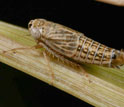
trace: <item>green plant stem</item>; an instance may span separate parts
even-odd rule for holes
[[[49,67],[48,65],[48,61],[43,57],[42,52],[44,50],[38,49],[24,49],[16,50],[15,52],[11,51],[4,53],[2,52],[15,48],[28,48],[35,45],[36,44],[34,40],[31,36],[29,36],[28,30],[17,26],[6,23],[1,21],[0,24],[0,61],[17,69],[37,78],[58,88],[78,98],[91,104],[95,106],[100,106],[119,107],[123,107],[124,105],[124,67],[121,67],[121,69],[115,69],[92,65],[85,64],[81,65],[86,71],[88,73],[88,77],[85,76],[81,69],[75,68],[67,64],[60,61],[58,61],[54,58],[49,57]],[[51,75],[52,71],[54,75],[54,79]]]

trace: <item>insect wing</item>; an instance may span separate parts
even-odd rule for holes
[[[48,43],[51,48],[52,49],[58,53],[63,55],[66,56],[71,57],[75,52],[77,48],[78,43],[76,42],[78,42],[78,38],[79,38],[77,35],[77,33],[63,26],[57,25],[56,25],[54,29],[53,31],[53,28],[50,32],[49,30],[49,36],[47,40],[47,45]]]

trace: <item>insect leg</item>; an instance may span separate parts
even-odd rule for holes
[[[111,67],[116,69],[120,69],[120,66],[118,65],[114,66],[116,65],[111,65]]]
[[[36,46],[28,47],[24,47],[16,48],[5,51],[3,51],[3,55],[4,54],[11,51],[12,51],[14,54],[16,50],[22,50],[27,49],[25,50],[30,49],[35,49],[44,48],[40,45],[34,45]]]
[[[82,68],[84,67],[79,64],[76,64],[74,62],[73,68],[74,66],[75,65],[79,70],[80,68],[81,72],[86,78],[89,82],[89,83],[93,82],[89,79],[88,74],[84,68]]]
[[[79,64],[75,62],[73,62],[67,59],[65,59],[61,57],[60,56],[60,60],[69,65],[73,68],[76,68],[81,71],[80,73],[84,75],[89,81],[90,82],[91,82],[88,78],[88,74],[84,68],[82,68],[84,67]]]
[[[49,60],[45,51],[44,50],[43,55],[47,63],[49,70],[51,73],[52,80],[50,84],[53,85],[54,75],[54,74],[50,65]]]
[[[25,50],[30,49],[39,49],[44,48],[40,45],[38,44],[31,47],[24,47],[16,48],[5,51],[1,52],[4,54],[12,51],[13,53],[17,53],[14,51],[21,50],[27,49]],[[43,51],[43,55],[48,65],[49,71],[51,71],[52,80],[51,85],[53,85],[54,75],[53,70],[52,72],[51,68],[48,57],[47,56],[45,51]]]

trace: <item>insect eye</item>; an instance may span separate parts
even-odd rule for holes
[[[32,25],[31,22],[28,26],[29,29]]]
[[[116,55],[114,53],[112,56],[112,59],[116,59]]]

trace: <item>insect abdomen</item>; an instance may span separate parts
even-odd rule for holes
[[[74,59],[78,61],[79,63],[79,61],[85,63],[85,62],[88,63],[101,65],[110,66],[112,58],[112,54],[114,50],[114,49],[108,47],[93,40],[83,35],[81,36],[80,36],[78,44],[79,44],[77,48],[77,51],[75,55],[74,54]]]

